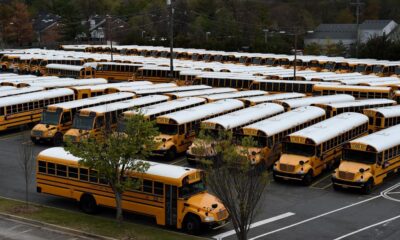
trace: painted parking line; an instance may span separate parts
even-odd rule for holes
[[[186,160],[184,157],[183,159],[179,159],[170,163],[170,164],[175,165],[180,165],[185,162],[186,162]]]
[[[4,140],[15,137],[16,136],[18,136],[22,134],[22,132],[18,132],[20,133],[15,133],[7,135],[0,137],[0,140]]]
[[[311,185],[310,184],[310,188],[317,189],[323,189],[327,188],[327,184],[323,182],[327,180],[331,177],[331,174],[329,174],[325,176],[320,179]],[[319,184],[322,183],[324,183],[324,186],[322,187],[317,186],[319,187],[316,186]],[[331,182],[329,181],[328,188],[331,184]]]
[[[381,197],[381,195],[379,195],[372,197],[355,203],[336,209],[307,219],[301,221],[284,227],[265,233],[252,238],[249,240],[253,240],[258,239],[265,236],[291,228],[297,226],[314,220],[325,216],[330,214],[338,212],[346,209],[355,206],[374,200]]]
[[[253,228],[269,223],[285,218],[295,215],[295,213],[289,212],[282,214],[273,217],[256,222],[250,225],[250,229]],[[214,239],[220,240],[224,238],[235,234],[235,230],[231,230],[226,232],[213,236]]]
[[[400,218],[400,215],[397,216],[383,221],[382,221],[365,227],[349,233],[347,234],[334,239],[335,240],[340,240],[348,237],[361,232],[376,226],[381,225],[383,224],[394,220]]]

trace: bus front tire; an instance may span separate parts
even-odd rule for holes
[[[200,231],[201,226],[201,222],[198,216],[196,216],[192,214],[188,214],[185,218],[183,222],[183,227],[186,232],[193,235],[198,235]]]
[[[341,189],[341,187],[339,185],[335,184],[332,185],[334,190],[336,191],[340,191]]]
[[[313,179],[312,172],[313,171],[309,171],[304,177],[302,181],[303,185],[307,186],[311,185]]]
[[[373,185],[373,179],[369,179],[362,188],[361,190],[363,194],[368,195],[371,193]]]
[[[58,146],[62,145],[63,141],[63,136],[62,134],[58,132],[58,133],[55,134],[53,141],[54,146]]]
[[[170,161],[175,159],[177,152],[176,154],[176,149],[173,147],[167,151],[166,156],[167,160]]]
[[[88,214],[95,214],[97,211],[97,204],[93,196],[89,194],[83,194],[80,200],[80,207],[82,211]]]

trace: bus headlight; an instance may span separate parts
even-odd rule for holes
[[[207,222],[211,222],[215,221],[214,217],[210,216],[206,216],[208,217],[205,217],[204,221]]]

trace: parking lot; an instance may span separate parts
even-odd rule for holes
[[[387,180],[383,185],[376,187],[370,195],[362,195],[348,191],[335,192],[332,188],[329,174],[324,174],[310,186],[306,187],[293,183],[276,183],[272,180],[261,202],[260,210],[252,227],[249,234],[251,239],[397,239],[400,234],[399,226],[400,222],[400,177],[395,176]],[[17,199],[24,199],[24,186],[22,172],[18,162],[18,146],[28,140],[21,137],[26,132],[10,131],[0,135],[0,190],[0,196]],[[77,204],[67,200],[35,193],[35,182],[30,187],[32,201],[42,204],[63,208],[78,210]],[[228,225],[227,227],[214,231],[205,231],[203,236],[218,239],[235,239],[232,227]],[[157,226],[152,218],[127,215],[128,220]],[[179,165],[187,165],[184,156],[168,163]],[[109,217],[114,217],[112,210],[105,209],[99,214]],[[36,154],[48,146],[35,146],[34,150]]]

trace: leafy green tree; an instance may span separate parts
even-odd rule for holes
[[[117,132],[108,130],[104,130],[104,139],[91,139],[85,140],[78,144],[67,142],[66,151],[82,159],[79,163],[99,172],[101,178],[104,178],[109,184],[115,196],[116,208],[116,219],[121,223],[123,219],[122,202],[122,195],[128,189],[136,189],[140,183],[140,180],[136,180],[128,177],[131,172],[146,172],[149,167],[149,163],[136,159],[144,159],[148,157],[155,146],[154,138],[159,134],[153,122],[148,121],[141,114],[137,114],[127,119],[125,132]],[[93,208],[88,211],[93,211]]]
[[[311,43],[307,45],[306,44],[304,51],[305,54],[310,55],[321,55],[322,49],[320,45],[316,43]]]
[[[254,145],[252,138],[244,138],[241,142],[241,147],[237,148],[236,141],[231,132],[226,132],[222,131],[216,136],[212,136],[202,132],[199,136],[200,144],[196,144],[195,152],[201,156],[209,156],[202,160],[206,175],[207,185],[210,189],[221,201],[228,210],[237,238],[241,240],[246,240],[250,226],[258,212],[261,204],[260,200],[263,195],[268,184],[268,175],[263,165],[253,165],[249,159],[249,146]]]

